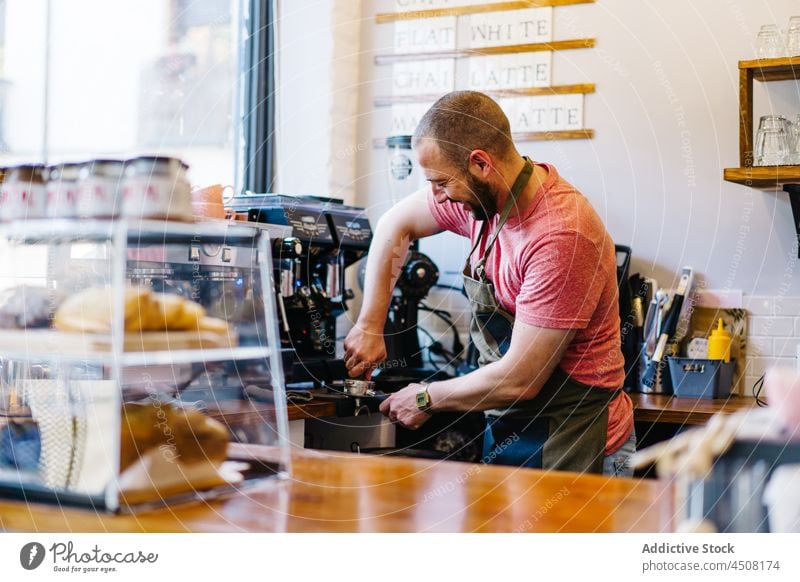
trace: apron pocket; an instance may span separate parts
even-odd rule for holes
[[[484,437],[484,463],[533,468],[542,468],[542,451],[549,434],[549,423],[546,417],[528,418],[511,418],[491,416],[487,416],[487,426]]]
[[[492,356],[503,356],[508,350],[510,346],[513,327],[512,323],[510,322],[498,312],[488,313],[482,313],[476,312],[472,314],[475,317],[478,328],[493,352]],[[489,339],[494,340],[489,343]]]

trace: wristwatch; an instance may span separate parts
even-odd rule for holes
[[[432,404],[428,389],[430,385],[426,382],[419,382],[422,387],[416,394],[416,404],[419,409],[427,413],[432,413],[431,408]]]

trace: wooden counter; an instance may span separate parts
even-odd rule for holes
[[[232,400],[230,401],[220,401],[208,406],[210,416],[222,422],[228,426],[237,426],[260,425],[264,423],[266,418],[273,423],[275,418],[275,407],[271,404],[242,400]],[[291,403],[287,404],[288,421],[336,416],[336,406],[334,402],[318,400],[309,402]]]
[[[450,532],[656,532],[673,530],[672,488],[662,481],[623,479],[449,462],[296,450],[293,454],[293,477],[288,481],[267,483],[208,502],[183,505],[135,515],[113,516],[72,509],[0,500],[0,530],[50,532],[251,532],[255,531],[324,532],[410,532],[427,531]],[[247,446],[246,451],[259,456],[268,455],[268,448]]]
[[[634,420],[643,422],[660,423],[667,423],[683,425],[703,425],[716,413],[730,414],[757,406],[753,397],[732,396],[727,399],[711,399],[676,397],[669,395],[630,393],[634,408]]]

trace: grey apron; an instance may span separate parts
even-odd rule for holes
[[[580,472],[602,473],[608,421],[608,405],[619,392],[585,385],[572,379],[558,367],[535,398],[517,403],[513,408],[487,411],[487,427],[484,439],[484,461],[490,463]],[[500,307],[496,299],[492,282],[486,278],[485,265],[498,236],[519,196],[526,186],[533,172],[533,163],[525,157],[526,164],[511,189],[511,194],[500,215],[495,232],[487,241],[482,256],[476,263],[473,276],[470,266],[470,259],[486,234],[488,223],[484,221],[477,239],[467,259],[463,274],[464,289],[470,301],[472,313],[470,336],[480,355],[479,362],[481,366],[499,360],[507,351],[510,346],[514,317]]]

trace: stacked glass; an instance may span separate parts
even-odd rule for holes
[[[757,50],[759,59],[777,58],[783,56],[784,52],[784,44],[777,25],[773,24],[762,25],[757,38]]]
[[[794,122],[790,122],[790,126],[788,138],[788,154],[786,163],[790,165],[800,165],[800,113],[795,116]]]
[[[787,56],[800,56],[800,16],[792,16],[789,21],[789,25],[787,33],[786,48],[786,52]]]
[[[800,16],[792,16],[789,20],[788,28],[785,35],[783,35],[776,24],[768,24],[761,26],[757,38],[757,55],[759,59],[767,59],[774,58],[800,56]]]
[[[789,159],[789,122],[785,117],[778,115],[761,116],[755,144],[755,166],[774,166],[787,164]]]

